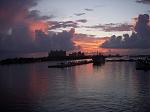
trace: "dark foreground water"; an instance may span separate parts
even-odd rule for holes
[[[84,65],[67,68],[61,69],[50,68],[46,67],[51,63],[49,62],[45,63],[39,63],[19,65],[0,66],[0,106],[2,110],[0,112],[8,112],[6,111],[15,112],[150,112],[150,72],[138,71],[135,70],[134,63],[128,62],[108,62],[101,66],[94,66],[91,64]]]

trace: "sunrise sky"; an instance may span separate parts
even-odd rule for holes
[[[6,53],[13,53],[11,52],[20,53],[47,52],[51,50],[62,49],[69,51],[80,50],[87,52],[93,52],[97,51],[104,52],[110,52],[111,49],[119,49],[123,51],[129,51],[126,49],[131,49],[137,51],[142,48],[145,52],[145,48],[149,50],[150,46],[143,46],[144,39],[143,38],[141,45],[138,39],[134,41],[134,37],[140,37],[146,38],[150,36],[149,22],[145,22],[142,27],[141,21],[145,21],[149,20],[150,9],[150,0],[10,0],[1,0],[0,3],[0,50],[1,54]],[[128,34],[126,40],[122,40],[126,37],[117,38],[117,36],[123,36],[124,34]],[[112,35],[116,35],[116,39],[115,42],[110,39]],[[146,33],[140,36],[145,28],[148,33],[146,37],[145,37]],[[137,32],[136,36],[131,33],[133,32]],[[118,45],[118,40],[122,44]],[[134,31],[136,26],[138,30]],[[130,44],[134,42],[134,46]],[[142,15],[142,20],[139,15]],[[133,40],[133,42],[130,41]]]

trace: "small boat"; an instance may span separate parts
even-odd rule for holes
[[[146,60],[138,59],[136,62],[136,70],[150,70],[150,64],[149,60],[145,59]]]
[[[93,57],[92,55],[93,64],[98,65],[104,63],[105,63],[105,56],[101,55],[94,55]]]

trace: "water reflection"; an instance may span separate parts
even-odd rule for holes
[[[23,111],[32,111],[32,103],[37,102],[33,100],[32,99],[28,93],[30,77],[30,72],[29,67],[30,69],[31,65],[27,66],[14,65],[12,66],[4,66],[0,68],[1,75],[0,86],[1,94],[0,92],[1,100],[1,106],[4,112],[4,109],[6,112],[9,111],[14,111],[18,112]]]
[[[33,97],[38,97],[42,95],[43,96],[48,94],[48,88],[49,84],[48,81],[49,83],[48,78],[49,80],[48,75],[49,74],[44,73],[44,69],[43,71],[37,71],[37,67],[35,66],[31,66],[29,69],[30,73],[29,73],[28,88],[28,94]],[[39,69],[41,69],[40,67]]]
[[[134,112],[145,112],[149,110],[150,100],[150,72],[136,71],[134,63],[129,62],[107,62],[101,66],[93,66],[93,64],[90,64],[61,69],[55,68],[50,68],[46,67],[51,63],[50,62],[46,63],[39,63],[19,65],[4,66],[0,66],[0,88],[1,92],[0,95],[1,101],[1,105],[5,111],[26,112],[39,112],[43,111],[56,112],[68,111],[77,112],[93,112],[98,111],[103,112],[118,112],[123,111]]]
[[[136,90],[135,97],[136,95],[136,99],[133,101],[135,101],[134,103],[136,107],[139,112],[145,112],[149,110],[150,110],[149,103],[150,105],[150,73],[148,72],[142,71],[138,71],[134,77],[134,84],[133,84]]]

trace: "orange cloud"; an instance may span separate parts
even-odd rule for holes
[[[76,46],[79,46],[81,51],[88,52],[96,52],[94,51],[106,52],[106,49],[100,48],[99,47],[101,44],[105,42],[108,38],[108,37],[99,38],[86,36],[87,35],[78,36],[80,35],[76,34],[74,40],[73,38],[73,42],[74,42]]]
[[[30,23],[29,24],[29,29],[31,33],[32,37],[35,37],[35,30],[40,30],[44,32],[46,35],[48,32],[48,26],[46,22],[38,21]]]

